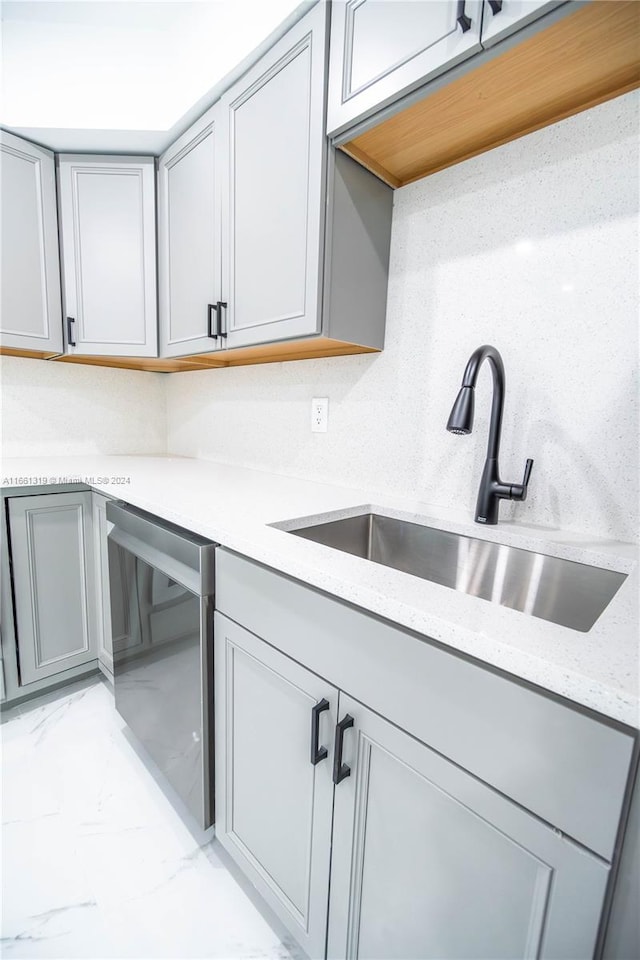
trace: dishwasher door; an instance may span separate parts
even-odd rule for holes
[[[203,538],[137,510],[120,504],[107,504],[107,518],[115,524],[109,535],[111,547],[109,554],[110,583],[119,588],[112,591],[113,622],[128,621],[128,633],[114,648],[114,682],[116,710],[201,826],[206,829],[213,821],[213,553],[215,545]],[[127,611],[116,609],[120,603]]]

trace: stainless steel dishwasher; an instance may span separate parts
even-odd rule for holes
[[[113,657],[116,710],[203,828],[213,823],[213,648],[214,542],[124,503],[113,501],[106,504],[107,519],[114,525],[109,534],[109,576],[113,620],[127,625],[124,635],[114,638]]]

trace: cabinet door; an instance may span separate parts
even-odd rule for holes
[[[489,47],[566,2],[566,0],[502,0],[489,2],[485,0],[484,5],[481,40],[484,47]]]
[[[463,4],[455,0],[339,0],[332,4],[328,113],[328,135],[336,134],[481,50],[480,38],[481,0],[467,0]]]
[[[220,614],[215,613],[215,630],[216,836],[311,958],[324,957],[325,947],[332,815],[331,742],[336,716],[337,690]],[[318,721],[318,745],[328,753],[314,765],[311,761],[313,707],[328,702],[327,708],[316,714]]]
[[[593,956],[608,873],[606,864],[397,728],[341,693],[339,715],[351,715],[356,723],[345,735],[342,761],[350,768],[350,775],[336,786],[329,922],[329,957],[417,960],[548,958],[587,958]]]
[[[223,203],[223,287],[226,306],[227,344],[229,348],[313,334],[319,330],[321,319],[320,289],[322,276],[324,172],[326,157],[324,130],[325,51],[328,4],[319,3],[222,98],[225,119],[226,161],[222,181]]]
[[[157,356],[157,344],[155,206],[155,167],[153,158],[102,157],[70,156],[60,156],[59,172],[64,298],[66,318],[65,329],[66,350],[70,354],[142,357]]]
[[[95,659],[97,655],[91,493],[79,492],[14,498],[9,499],[12,568],[21,684],[25,685]]]
[[[215,305],[221,300],[221,221],[217,155],[220,149],[220,106],[216,104],[160,158],[158,191],[159,291],[160,344],[161,356],[177,356],[216,350],[223,344],[223,338],[217,334]]]
[[[29,350],[54,354],[62,352],[62,332],[54,157],[51,152],[0,130],[0,218],[1,226],[0,249],[1,254],[0,337],[2,347]]]

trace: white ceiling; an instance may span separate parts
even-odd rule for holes
[[[311,4],[293,0],[72,0],[1,0],[2,96],[0,103],[0,124],[57,150],[106,150],[159,152],[221,93],[225,78],[249,57],[275,31],[279,34]]]

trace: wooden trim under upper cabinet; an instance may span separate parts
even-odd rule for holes
[[[23,357],[37,359],[51,359],[56,357],[60,354],[54,351],[39,351],[35,350],[0,346],[0,355],[16,357]]]
[[[52,357],[56,362],[83,364],[169,373],[245,365],[381,352],[375,348],[322,337],[312,338],[274,343],[177,358],[139,358],[72,355],[60,355]]]
[[[61,355],[51,358],[56,362],[103,366],[107,367],[139,370],[168,373],[182,370],[205,369],[209,368],[212,364],[206,363],[197,364],[197,358],[193,358],[194,362],[188,362],[181,358],[143,358],[73,355]]]
[[[183,359],[200,363],[205,362],[217,366],[232,366],[297,360],[381,352],[375,348],[332,339],[324,337],[313,337],[313,338],[272,343],[263,345],[226,350],[221,353],[197,356]]]
[[[341,146],[342,150],[394,187],[407,184],[575,114],[640,86],[640,0],[595,0],[455,80],[368,131]]]

